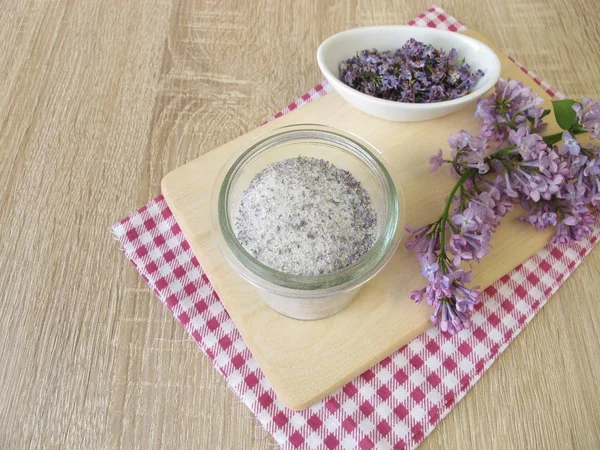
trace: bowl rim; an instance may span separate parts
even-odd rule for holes
[[[348,131],[322,124],[302,123],[279,127],[261,134],[247,142],[222,167],[212,192],[210,209],[212,236],[220,252],[228,264],[244,279],[260,289],[288,297],[315,298],[343,293],[363,285],[383,269],[396,251],[403,235],[406,216],[406,209],[404,193],[398,178],[391,175],[384,164],[385,158],[379,150],[367,141]],[[338,271],[327,274],[311,276],[294,275],[281,272],[264,265],[245,250],[233,233],[235,240],[232,245],[224,238],[234,230],[224,230],[222,203],[232,173],[261,144],[283,133],[293,133],[312,130],[321,133],[333,135],[356,144],[378,167],[384,176],[393,196],[394,221],[388,232],[392,234],[387,244],[381,248],[382,253],[377,261],[365,265],[367,258],[372,254],[379,242],[379,238],[373,247],[356,262]],[[241,261],[239,253],[235,249],[240,250],[244,257],[254,262],[257,267],[263,268],[272,275],[278,274],[277,278],[285,279],[284,284],[265,278]],[[342,278],[341,282],[334,284],[320,284],[330,278]],[[349,278],[348,274],[356,271],[360,267],[369,269],[360,272],[359,276]],[[307,285],[320,285],[320,286],[308,287]]]
[[[405,25],[381,25],[377,26],[358,27],[342,31],[331,36],[323,41],[317,49],[317,63],[324,76],[336,89],[340,89],[347,93],[357,95],[363,100],[379,106],[390,107],[395,107],[399,109],[430,110],[466,103],[481,96],[496,84],[501,75],[501,63],[496,52],[484,43],[470,36],[451,31]],[[463,97],[455,99],[432,103],[407,103],[377,98],[361,92],[347,85],[340,80],[339,75],[334,74],[327,68],[324,60],[327,47],[337,40],[342,39],[347,35],[379,31],[388,32],[396,30],[412,31],[419,30],[428,33],[442,35],[454,40],[463,40],[480,46],[491,56],[496,65],[487,70],[492,70],[489,80],[484,84]]]

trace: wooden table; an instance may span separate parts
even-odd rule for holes
[[[391,2],[194,1],[48,0],[22,1],[0,0],[0,355],[0,448],[135,448],[272,449],[274,443],[170,315],[119,252],[108,231],[108,226],[159,194],[160,178],[172,169],[250,129],[322,79],[315,62],[315,49],[322,39],[342,29],[371,24],[403,24],[429,6],[429,1]],[[491,369],[423,444],[423,448],[453,447],[530,449],[600,448],[600,306],[599,252],[597,248]],[[600,9],[596,0],[570,2],[525,0],[511,5],[506,2],[462,0],[441,5],[569,96],[600,98]]]

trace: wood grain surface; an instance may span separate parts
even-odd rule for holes
[[[171,316],[119,252],[107,226],[159,194],[162,175],[198,156],[201,149],[215,148],[255,127],[271,114],[321,80],[314,55],[318,42],[337,31],[361,25],[404,23],[429,6],[428,1],[213,1],[153,0],[125,2],[120,0],[0,0],[0,329],[0,448],[132,448],[273,449],[275,444]],[[600,370],[600,252],[597,248],[490,370],[421,446],[425,448],[547,449],[600,448],[600,407],[598,374]],[[600,9],[596,0],[559,1],[524,0],[517,2],[456,0],[441,5],[569,96],[600,98]]]

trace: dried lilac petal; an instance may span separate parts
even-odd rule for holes
[[[375,49],[361,51],[357,55],[342,62],[339,67],[340,79],[349,86],[363,93],[379,98],[408,103],[434,103],[459,98],[469,93],[483,75],[481,70],[472,71],[469,65],[458,60],[456,50],[452,49],[447,53],[434,47],[409,38],[402,47],[394,51],[379,52]]]

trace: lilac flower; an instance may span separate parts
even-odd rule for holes
[[[445,87],[440,85],[435,84],[430,88],[429,98],[431,102],[443,101],[448,96],[447,91]]]
[[[557,229],[557,233],[552,237],[550,242],[553,244],[557,244],[562,245],[567,244],[571,241],[571,237],[567,226],[563,224],[560,224]]]
[[[567,162],[561,159],[557,152],[553,149],[548,149],[548,152],[540,153],[538,157],[538,167],[541,171],[543,173],[548,176],[552,174],[560,174],[564,176],[568,174],[567,166]]]
[[[544,226],[556,226],[557,224],[557,214],[554,212],[545,212],[541,217],[541,221]]]
[[[450,153],[454,159],[453,167],[460,167],[462,172],[467,168],[475,168],[481,174],[489,173],[490,167],[487,159],[487,151],[489,147],[489,135],[485,132],[477,135],[473,135],[462,129],[458,134],[448,137],[449,146],[454,150]]]
[[[434,257],[430,254],[422,257],[421,262],[422,266],[421,273],[424,277],[429,279],[430,281],[434,280],[440,268],[439,264],[436,263]]]
[[[546,191],[541,196],[546,200],[550,200],[555,194],[559,193],[564,183],[564,178],[561,174],[557,174],[552,177],[547,178],[547,187]]]
[[[448,143],[451,148],[456,150],[464,148],[468,146],[469,142],[472,137],[468,131],[462,130],[455,135],[448,136]]]
[[[473,311],[475,306],[478,302],[479,298],[478,286],[474,288],[468,289],[463,285],[459,284],[456,289],[457,310],[463,313],[469,312]]]
[[[424,289],[416,290],[411,292],[410,297],[414,302],[418,304],[419,303],[422,301],[425,293],[425,289],[423,288]]]
[[[435,324],[439,324],[440,329],[445,332],[449,332],[451,334],[455,334],[470,327],[470,322],[465,314],[457,310],[455,305],[452,305],[449,300],[444,300],[444,301],[437,303],[434,313],[431,317],[431,321]]]
[[[505,185],[505,189],[506,195],[510,197],[516,198],[518,197],[518,193],[512,188],[511,177],[509,173],[505,171],[505,180],[506,184]]]
[[[467,233],[459,235],[453,234],[450,240],[449,245],[452,252],[462,260],[469,261],[474,259],[479,260],[488,254],[490,246],[489,245],[490,235],[488,231],[481,234],[471,233]]]
[[[443,165],[445,161],[443,158],[443,153],[441,149],[440,148],[436,154],[430,157],[429,162],[430,163],[429,170],[430,172],[434,172],[438,169]]]
[[[558,222],[556,212],[554,212],[552,204],[549,202],[541,202],[535,205],[531,205],[523,201],[523,205],[527,211],[527,215],[519,218],[521,221],[528,222],[539,230],[543,230],[550,226],[556,226]]]
[[[399,85],[400,84],[400,80],[398,76],[396,75],[390,74],[386,74],[381,76],[381,83],[382,89],[387,90],[392,90],[396,89]]]
[[[430,320],[435,324],[438,324],[441,330],[453,334],[470,327],[469,315],[473,310],[479,299],[478,287],[470,288],[465,287],[465,283],[470,282],[471,278],[469,273],[465,273],[462,269],[457,269],[451,266],[445,281],[439,284],[444,287],[442,295],[434,295],[431,304],[435,308]]]
[[[461,227],[461,231],[464,232],[474,231],[478,227],[478,223],[475,219],[475,208],[466,208],[462,214],[457,214],[452,217],[453,222],[457,225]]]
[[[577,140],[572,136],[570,132],[564,130],[562,137],[563,143],[561,149],[563,154],[568,153],[572,155],[576,155],[580,153],[580,146]]]
[[[532,123],[531,127],[533,132],[538,133],[544,132],[547,128],[548,124],[543,122],[542,121],[542,116],[544,112],[543,108],[539,108],[535,107],[537,108],[532,108],[527,111],[528,118]],[[540,96],[536,96],[535,98],[539,105],[542,100]]]
[[[583,172],[584,176],[593,176],[600,175],[600,157],[596,157],[588,162]]]
[[[577,204],[582,203],[586,193],[586,188],[584,184],[580,183],[567,183],[566,187],[561,193],[561,197],[566,200],[570,204]]]
[[[432,224],[428,224],[430,225],[423,226],[416,229],[413,229],[407,226],[406,229],[409,234],[409,238],[405,245],[407,249],[415,251],[418,254],[423,254],[427,252],[430,248],[432,244],[433,240],[427,236],[431,229]],[[437,249],[432,249],[430,250],[434,251]]]
[[[548,188],[548,184],[546,179],[540,176],[529,176],[527,181],[522,184],[521,189],[523,193],[535,202],[538,202],[546,192]]]
[[[450,263],[446,263],[446,274],[442,273],[441,267],[432,264],[429,258],[421,258],[424,270],[429,278],[429,283],[425,288],[413,291],[410,298],[418,304],[426,297],[427,303],[435,308],[434,313],[431,318],[432,322],[439,323],[441,329],[446,332],[455,333],[470,326],[469,316],[478,300],[478,288],[468,288],[464,285],[472,280],[470,274]]]
[[[558,226],[557,234],[553,237],[552,242],[554,243],[565,244],[572,240],[579,241],[592,232],[590,224],[594,223],[595,218],[583,204],[579,204],[574,206],[570,212]]]
[[[480,233],[492,231],[500,224],[501,219],[508,211],[512,210],[513,207],[507,196],[500,192],[493,186],[487,191],[483,191],[473,198],[468,207],[477,211],[477,219],[479,226],[477,231]]]
[[[459,234],[453,234],[448,244],[450,250],[454,255],[453,264],[458,266],[462,261],[470,261],[474,259],[474,256],[471,248],[469,248],[466,238]]]
[[[465,166],[471,168],[476,168],[479,174],[485,174],[489,172],[490,168],[489,164],[485,160],[485,155],[480,153],[469,152],[466,158],[466,162]]]
[[[572,107],[576,112],[579,125],[585,130],[592,132],[590,136],[593,139],[600,139],[600,102],[595,102],[589,98],[584,98],[581,103],[575,103]]]
[[[565,218],[562,223],[565,225],[572,226],[578,225],[579,221],[575,216],[570,215],[570,216],[565,217]]]
[[[506,192],[506,186],[502,177],[497,176],[495,182],[493,183],[486,181],[489,187],[489,195],[494,200],[493,211],[495,215],[494,220],[490,220],[490,225],[494,228],[498,226],[502,217],[504,217],[508,212],[513,210],[513,205]]]
[[[540,135],[530,133],[529,126],[525,123],[516,130],[509,130],[508,142],[516,147],[516,149],[524,160],[536,160],[547,148],[547,147]]]
[[[543,99],[536,94],[532,94],[531,89],[524,87],[523,84],[515,80],[508,80],[500,79],[495,86],[495,92],[491,95],[484,99],[479,101],[476,109],[475,116],[482,117],[484,124],[493,129],[493,135],[494,139],[500,142],[505,140],[510,130],[515,129],[521,124],[527,124],[529,118],[533,120],[533,129],[536,130],[539,125],[539,121],[544,109],[538,107],[542,103]]]

